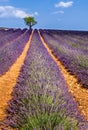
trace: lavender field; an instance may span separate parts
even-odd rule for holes
[[[75,75],[76,77],[77,75],[78,81],[84,86],[82,87],[88,88],[88,32],[84,31],[86,32],[80,31],[63,31],[47,30],[40,30],[41,34],[48,45],[51,49],[55,56],[59,58],[62,63],[63,63],[70,73]]]
[[[0,81],[4,83],[0,85],[0,97],[4,97],[0,101],[0,130],[88,130],[88,72],[88,32],[81,31],[51,30],[44,30],[40,29],[39,31],[35,29],[36,30],[18,29],[1,29],[0,32]],[[72,94],[69,88],[72,85],[67,82],[70,80],[69,74],[73,78],[74,76],[77,81],[74,85],[75,90],[77,91],[77,95],[79,98],[76,97],[74,91]],[[13,79],[13,75],[11,75],[11,69],[15,64],[16,68],[15,66],[14,75],[17,75],[15,81]],[[61,69],[62,66],[66,70],[67,74],[67,79],[65,78],[64,73]],[[9,72],[11,76],[5,79],[5,75]],[[24,54],[25,56],[24,60],[21,62],[22,58],[19,57]],[[19,73],[16,73],[19,67],[19,63],[20,65]],[[52,58],[51,53],[56,59],[56,61]],[[57,64],[58,60],[61,63],[61,66]],[[9,83],[12,88],[10,92],[10,88],[8,86]],[[4,95],[3,88],[5,92],[6,90],[6,95],[2,96]],[[13,86],[11,86],[13,82],[15,82]],[[25,54],[25,47],[27,52]],[[48,52],[45,46],[47,46]],[[7,96],[10,95],[10,98]],[[19,62],[17,62],[19,58]],[[30,44],[27,46],[25,45]],[[6,81],[5,83],[4,78]],[[79,89],[78,87],[79,84]],[[4,100],[5,97],[5,102]]]

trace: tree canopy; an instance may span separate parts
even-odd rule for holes
[[[34,18],[35,17],[30,16],[29,17],[25,17],[24,20],[26,24],[27,25],[28,25],[31,30],[33,25],[34,27],[35,23],[36,25],[37,23]]]

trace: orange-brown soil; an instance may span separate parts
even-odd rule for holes
[[[82,85],[78,83],[77,78],[74,77],[76,76],[71,75],[67,70],[65,67],[60,61],[57,57],[55,57],[53,53],[52,52],[52,51],[45,42],[41,35],[40,36],[40,31],[39,34],[41,40],[43,44],[47,50],[48,52],[56,63],[60,69],[63,75],[65,80],[68,85],[68,91],[74,96],[74,100],[78,103],[78,108],[82,114],[83,115],[84,115],[86,120],[88,120],[88,90],[85,89],[81,87]]]
[[[8,106],[7,102],[12,98],[11,94],[13,91],[13,87],[16,85],[17,79],[20,73],[20,70],[24,62],[25,58],[27,54],[28,48],[29,50],[30,43],[33,33],[32,31],[32,35],[31,33],[29,40],[26,45],[22,53],[17,59],[16,61],[6,73],[0,77],[0,121],[2,121],[6,116],[6,115],[5,111]],[[10,128],[9,130],[11,130]]]
[[[11,94],[13,90],[13,87],[16,85],[17,79],[20,73],[20,70],[24,62],[28,49],[30,45],[31,37],[32,39],[33,31],[32,33],[29,40],[24,49],[21,55],[20,56],[16,61],[11,67],[9,71],[4,75],[0,77],[0,120],[3,120],[6,116],[6,115],[5,111],[8,105],[7,102],[12,98]],[[57,58],[53,55],[52,51],[44,41],[44,40],[40,34],[40,33],[39,31],[39,35],[42,42],[45,47],[46,48],[48,52],[56,63],[60,69],[64,77],[64,78],[68,85],[68,89],[74,97],[74,99],[79,105],[79,109],[84,116],[85,116],[86,120],[88,120],[88,90],[83,89],[81,86],[82,85],[78,83],[76,78],[74,78],[76,77],[70,74],[69,73],[65,68],[65,66],[60,62],[58,58]],[[4,129],[6,130],[12,130],[12,128],[8,128],[10,127],[6,128]],[[0,130],[2,130],[1,128]]]

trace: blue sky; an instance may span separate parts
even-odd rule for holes
[[[41,29],[39,28],[46,29],[54,29],[71,30],[88,30],[88,0],[0,0],[0,27],[18,28],[23,28],[27,27],[24,22],[23,18],[27,16],[33,16],[37,22],[37,24],[33,27],[39,29]]]

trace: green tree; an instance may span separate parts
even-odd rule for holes
[[[27,26],[28,25],[30,30],[31,28],[32,30],[32,25],[33,27],[36,23],[37,25],[37,23],[34,18],[35,17],[30,16],[29,17],[25,17],[24,20]]]

